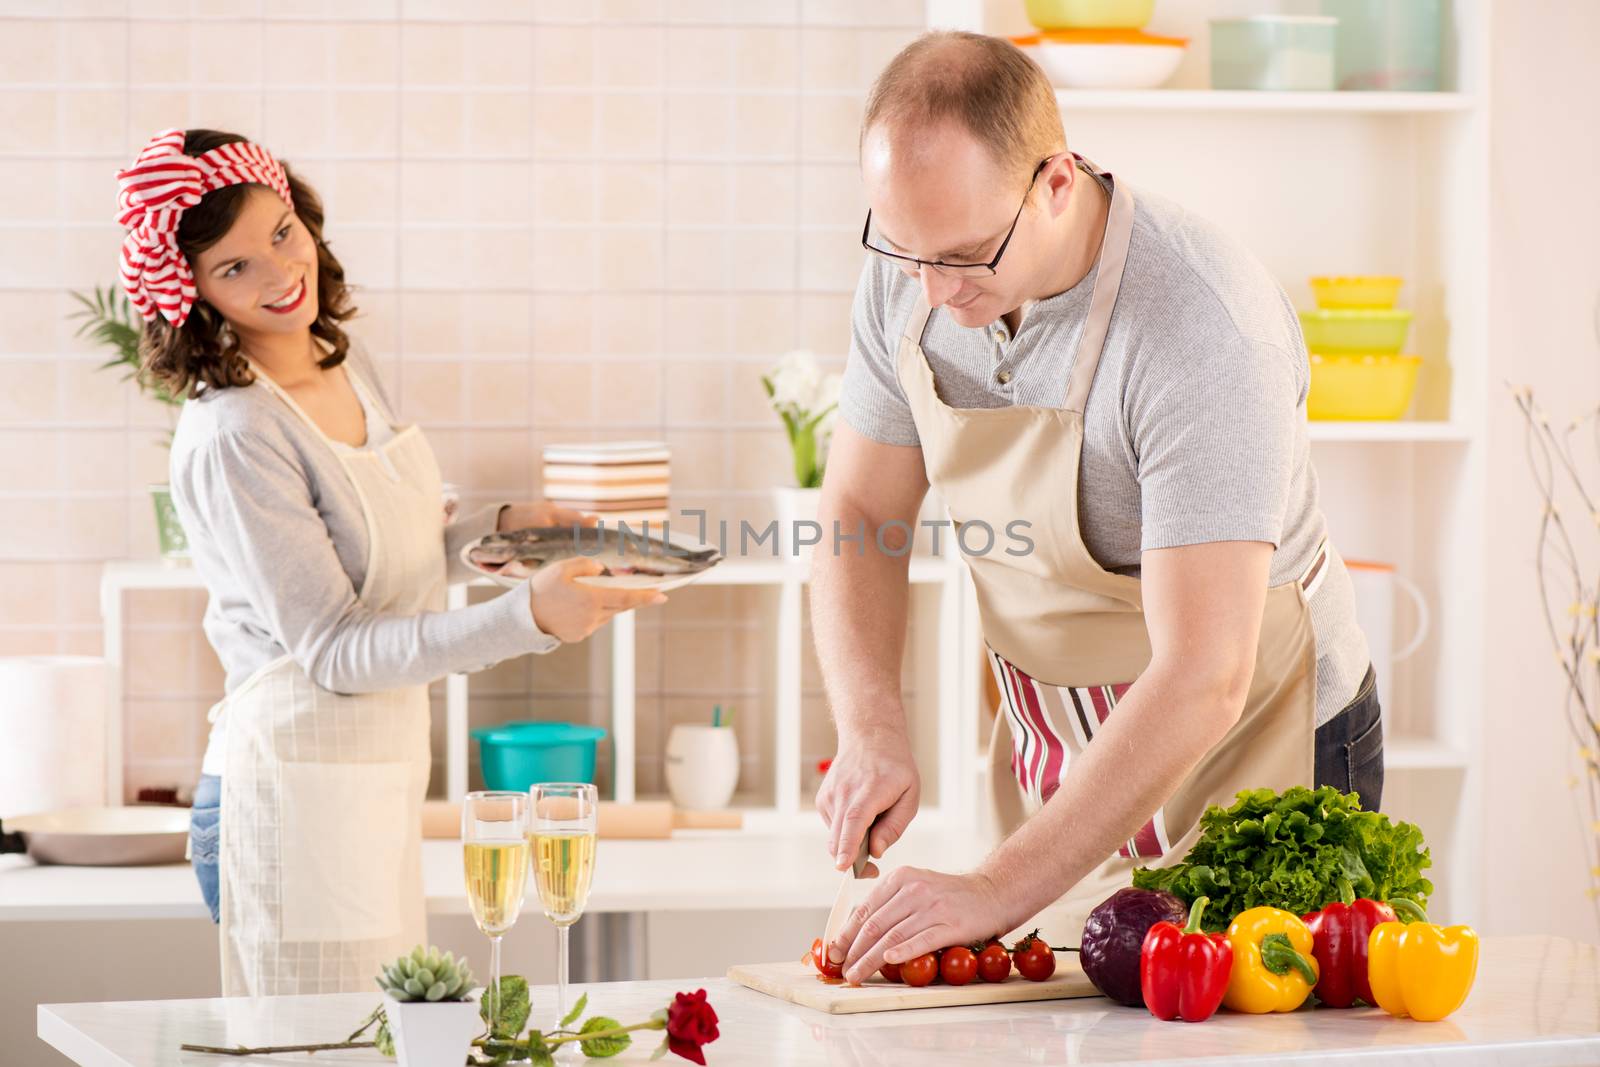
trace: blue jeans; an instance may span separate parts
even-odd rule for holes
[[[1355,699],[1333,718],[1315,730],[1315,776],[1317,786],[1333,785],[1342,792],[1356,792],[1360,794],[1362,809],[1370,811],[1380,811],[1384,779],[1383,734],[1374,671],[1370,666]]]
[[[219,896],[218,847],[220,822],[221,782],[218,776],[202,775],[196,787],[192,804],[190,837],[191,861],[202,895],[214,923],[219,921]]]

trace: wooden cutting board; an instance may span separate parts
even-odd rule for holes
[[[727,977],[756,991],[829,1014],[843,1014],[1090,997],[1100,995],[1081,970],[1075,954],[1058,954],[1058,971],[1046,982],[1030,982],[1015,973],[1004,983],[987,983],[977,980],[965,986],[950,986],[939,983],[919,988],[887,983],[879,974],[858,987],[823,982],[814,969],[798,962],[737,965],[730,968]]]

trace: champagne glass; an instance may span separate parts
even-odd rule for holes
[[[533,804],[529,833],[533,879],[545,913],[558,930],[558,995],[557,1026],[567,1012],[567,986],[569,969],[568,938],[570,926],[578,920],[587,902],[595,859],[598,804],[596,786],[586,783],[540,783],[530,789]],[[578,1057],[575,1043],[564,1043],[557,1058],[565,1060]]]
[[[491,941],[490,981],[486,991],[490,1020],[497,1019],[502,937],[518,920],[524,897],[529,857],[528,827],[529,795],[510,791],[483,791],[467,793],[462,808],[462,833],[466,887],[472,914],[479,928]]]

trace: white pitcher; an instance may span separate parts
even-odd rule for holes
[[[1345,559],[1345,563],[1354,587],[1358,623],[1366,636],[1376,676],[1378,693],[1386,735],[1390,732],[1393,712],[1392,694],[1394,665],[1415,653],[1425,640],[1430,628],[1430,609],[1420,589],[1409,580],[1398,574],[1394,565],[1383,562]],[[1395,649],[1394,614],[1396,588],[1405,593],[1415,605],[1416,631],[1403,647]]]

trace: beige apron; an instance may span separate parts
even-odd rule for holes
[[[984,521],[1001,539],[1014,519],[1030,522],[1031,555],[1013,556],[1000,549],[968,557],[989,657],[1004,700],[990,743],[990,785],[999,831],[1008,834],[1045,804],[1119,699],[1152,658],[1138,579],[1104,571],[1083,543],[1079,518],[1079,468],[1084,436],[1083,415],[1119,291],[1134,217],[1132,192],[1116,182],[1087,318],[1071,368],[1064,407],[949,408],[941,399],[920,343],[930,311],[924,299],[909,318],[897,352],[898,374],[915,419],[930,483],[940,491],[956,524]],[[1326,545],[1300,580],[1268,589],[1253,681],[1240,719],[1133,838],[1033,921],[1055,945],[1077,945],[1087,911],[1126,884],[1134,868],[1180,861],[1198,837],[1198,818],[1209,803],[1228,804],[1240,789],[1311,784],[1314,770],[1315,648],[1306,597],[1326,569]]]
[[[420,860],[420,818],[429,772],[429,699],[426,685],[350,695],[320,689],[288,655],[262,668],[224,701],[219,712],[228,716],[222,795],[219,865],[223,994],[230,997],[371,991],[380,966],[426,939]],[[446,581],[440,507],[441,479],[435,456],[417,425],[406,426],[381,447],[365,450],[337,449],[290,397],[257,367],[256,379],[281,398],[338,455],[362,502],[370,543],[366,574],[357,598],[363,610],[404,615],[443,609]]]

